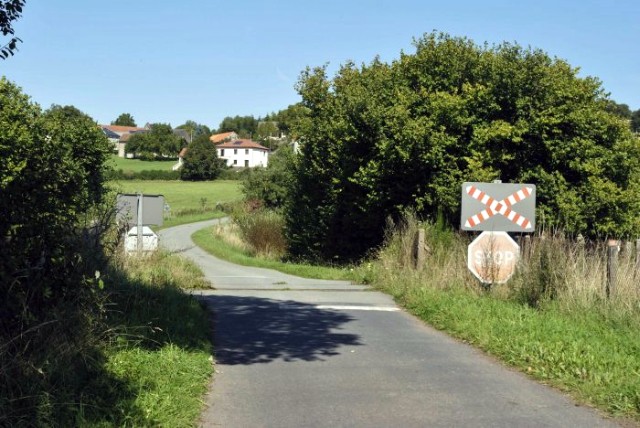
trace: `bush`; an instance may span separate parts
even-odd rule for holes
[[[92,119],[73,107],[54,106],[44,112],[13,84],[2,78],[0,82],[0,230],[0,383],[0,425],[53,425],[58,415],[69,411],[70,397],[81,397],[83,380],[96,370],[95,329],[102,315],[98,289],[101,283],[95,272],[103,266],[105,260],[101,246],[104,231],[111,222],[111,201],[102,205],[106,192],[104,185],[111,148],[105,136]]]
[[[152,170],[145,170],[137,172],[127,170],[120,169],[116,170],[109,171],[108,178],[111,180],[180,180],[180,171]]]
[[[251,169],[244,179],[242,190],[247,200],[260,200],[264,206],[271,209],[282,209],[288,200],[291,184],[294,180],[293,167],[295,160],[295,156],[291,147],[286,146],[277,150],[274,154],[269,157],[269,165],[265,168],[257,168]]]
[[[254,254],[278,259],[284,256],[286,249],[286,242],[283,231],[284,225],[284,221],[281,215],[271,210],[258,207],[248,208],[246,204],[242,209],[237,209],[231,214],[234,221],[239,227],[243,240],[252,247]]]
[[[449,225],[458,225],[462,181],[493,181],[533,183],[537,185],[537,213],[548,225],[593,238],[605,236],[632,237],[640,235],[640,178],[640,145],[625,121],[607,111],[609,101],[597,79],[579,77],[576,68],[539,50],[525,49],[517,45],[479,46],[467,39],[432,33],[416,41],[414,54],[401,54],[399,59],[387,64],[375,58],[369,65],[344,64],[332,79],[323,67],[303,71],[298,87],[307,116],[298,122],[296,132],[304,140],[286,210],[287,232],[292,255],[328,261],[358,260],[383,241],[385,222],[389,216],[397,220],[406,208],[413,208],[420,216],[434,221],[440,213]]]

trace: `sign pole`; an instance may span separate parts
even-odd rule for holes
[[[142,252],[143,244],[143,234],[142,230],[143,226],[143,194],[138,192],[138,198],[137,233],[137,251],[139,256]]]

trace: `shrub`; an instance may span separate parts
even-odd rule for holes
[[[239,228],[243,239],[251,246],[255,254],[267,257],[276,258],[281,258],[286,253],[286,241],[283,233],[284,223],[282,216],[274,211],[262,208],[247,209],[245,205],[245,209],[236,209],[232,214],[232,218]]]

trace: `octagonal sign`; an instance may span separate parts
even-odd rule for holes
[[[517,243],[505,232],[493,232],[485,231],[478,236],[468,247],[468,267],[473,274],[482,282],[488,284],[498,284],[505,283],[514,273],[519,257],[520,249]]]

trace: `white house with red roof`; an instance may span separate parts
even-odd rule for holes
[[[256,167],[267,167],[268,163],[269,149],[252,140],[242,139],[238,139],[225,142],[215,145],[218,157],[225,160],[227,166],[251,168]],[[181,168],[184,161],[183,159],[188,150],[187,146],[180,151],[178,158],[178,163],[175,164],[172,169],[177,170]]]
[[[252,140],[244,139],[238,139],[222,143],[215,145],[218,152],[218,157],[225,160],[227,165],[233,167],[246,167],[250,168],[257,167],[267,167],[268,163],[269,149]]]

